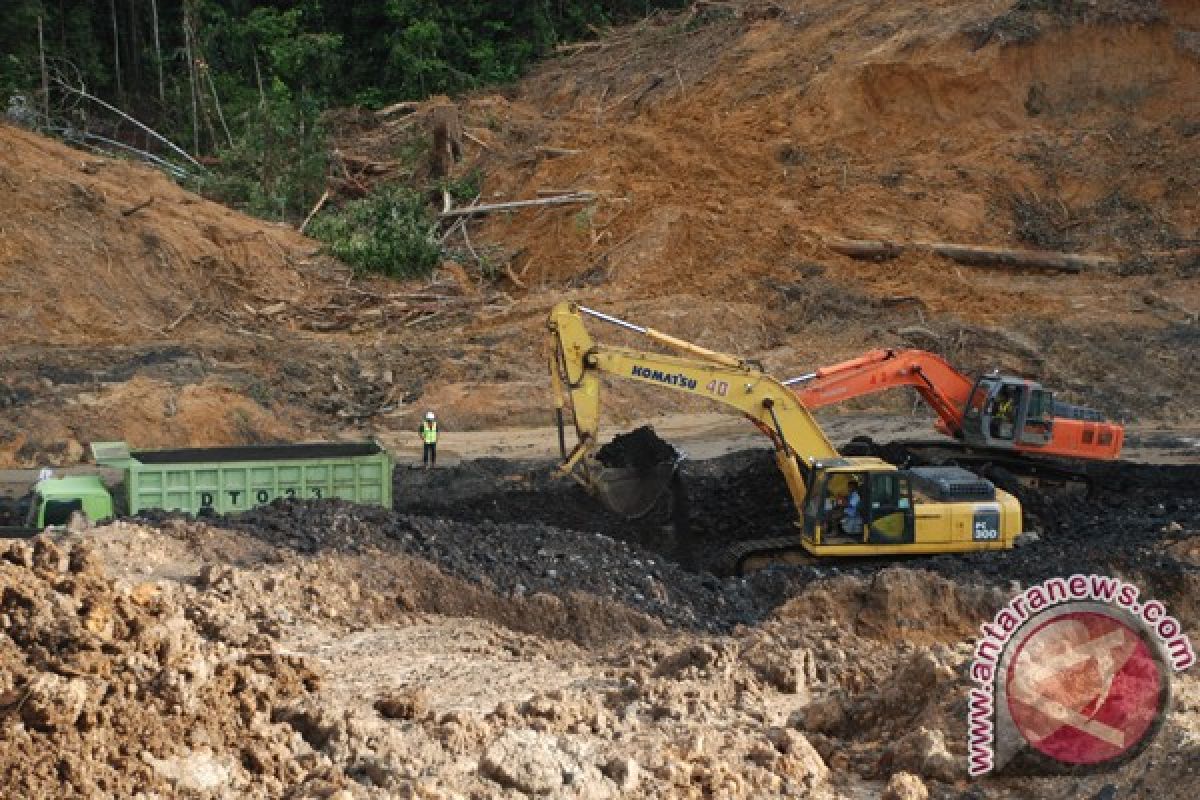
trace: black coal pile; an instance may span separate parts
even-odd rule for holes
[[[428,560],[443,571],[506,595],[583,592],[643,611],[672,626],[713,631],[755,621],[815,579],[839,573],[868,575],[896,563],[935,571],[960,582],[1004,587],[1082,572],[1112,573],[1135,580],[1165,601],[1200,584],[1200,567],[1171,555],[1174,541],[1200,535],[1200,466],[1111,465],[1090,494],[1022,492],[1028,529],[1037,530],[1037,540],[1011,551],[962,555],[825,561],[813,567],[777,567],[742,579],[714,577],[710,571],[730,542],[793,533],[794,508],[770,451],[739,452],[708,461],[685,461],[682,470],[688,520],[687,541],[680,541],[669,515],[631,522],[613,516],[572,481],[554,476],[552,462],[485,459],[436,470],[396,471],[395,511],[355,506],[337,501],[281,502],[221,521],[277,546],[308,553],[379,548]]]
[[[678,454],[674,447],[659,437],[651,426],[643,426],[627,433],[617,434],[611,441],[600,448],[595,455],[596,460],[606,467],[629,468],[644,472],[649,471],[660,464],[674,461]]]
[[[754,622],[780,601],[769,580],[761,582],[766,592],[757,590],[758,583],[733,579],[722,581],[709,574],[693,573],[658,555],[602,533],[567,530],[538,523],[515,523],[490,520],[465,522],[430,516],[418,516],[330,500],[326,501],[281,501],[219,521],[222,526],[240,530],[272,544],[306,553],[329,551],[360,553],[371,547],[426,559],[446,573],[484,586],[502,595],[517,597],[542,592],[557,594],[583,592],[642,611],[673,627],[710,631],[727,630],[736,624]]]

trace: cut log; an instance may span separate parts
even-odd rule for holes
[[[1073,254],[1047,251],[1025,250],[942,242],[899,242],[883,240],[863,240],[831,239],[825,245],[834,251],[857,259],[884,260],[894,258],[906,251],[931,252],[964,265],[984,267],[1042,269],[1078,274],[1085,269],[1099,269],[1116,267],[1118,259],[1107,256]]]
[[[972,266],[1047,269],[1078,274],[1084,269],[1095,269],[1108,266],[1116,266],[1117,260],[1109,257],[1080,255],[1052,252],[961,245],[948,243],[934,243],[928,246],[933,252],[961,264]]]
[[[470,216],[498,211],[514,210],[531,207],[589,203],[595,200],[595,194],[581,192],[569,195],[481,205],[470,207],[451,209],[438,215],[444,219],[465,216]]]
[[[904,251],[904,247],[898,243],[886,241],[835,239],[826,241],[826,246],[834,251],[857,259],[868,260],[886,260],[897,257]]]

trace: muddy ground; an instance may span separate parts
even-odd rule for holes
[[[965,779],[966,668],[977,627],[1016,589],[1046,577],[1093,570],[1123,576],[1164,602],[1194,637],[1200,630],[1200,466],[1127,465],[1090,494],[1028,492],[1024,498],[1041,538],[1020,550],[974,556],[826,562],[808,567],[778,567],[743,578],[715,576],[694,559],[705,547],[682,548],[656,521],[637,526],[614,518],[571,483],[551,477],[549,460],[487,458],[433,470],[397,469],[394,512],[331,502],[277,504],[228,519],[147,518],[7,547],[0,559],[0,643],[7,670],[0,691],[0,755],[5,793],[28,798],[131,796],[135,788],[162,796],[362,798],[683,797],[910,797],[1185,797],[1180,778],[1200,766],[1200,684],[1181,675],[1167,724],[1150,749],[1114,774],[1078,777]],[[696,542],[770,534],[787,527],[786,498],[766,452],[754,449],[682,464]],[[50,751],[58,761],[30,770],[31,753]]]

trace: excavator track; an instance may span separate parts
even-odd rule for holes
[[[741,576],[772,566],[803,566],[818,563],[818,559],[803,548],[799,535],[741,541],[728,547],[718,559],[719,568],[723,574]]]

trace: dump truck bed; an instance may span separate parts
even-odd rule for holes
[[[235,513],[280,499],[314,499],[337,498],[368,505],[392,507],[392,459],[386,450],[376,441],[130,451],[124,442],[95,443],[92,448],[96,463],[125,470],[126,513],[137,514],[150,508],[198,514]]]

